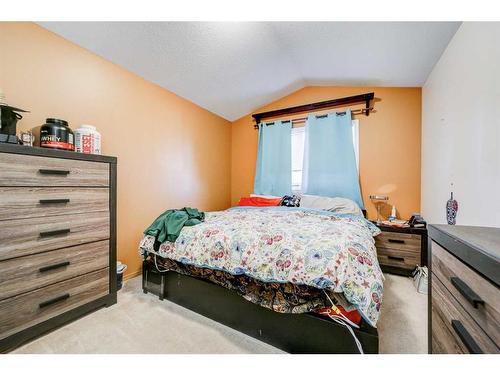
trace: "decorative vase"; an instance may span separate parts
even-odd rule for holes
[[[456,223],[456,219],[458,208],[458,203],[453,197],[453,192],[451,192],[451,196],[450,198],[447,202],[446,207],[447,221],[449,225],[455,225]]]

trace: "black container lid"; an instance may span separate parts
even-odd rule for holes
[[[45,123],[54,124],[65,126],[68,126],[68,122],[64,120],[60,119],[52,118],[47,118]]]

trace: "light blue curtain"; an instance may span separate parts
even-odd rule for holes
[[[351,111],[347,110],[344,115],[333,113],[323,116],[309,115],[306,124],[303,176],[302,183],[304,193],[314,195],[348,198],[356,202],[360,208],[364,207],[361,195],[352,134],[352,120]]]
[[[281,196],[291,194],[291,132],[292,126],[291,122],[286,122],[276,121],[273,123],[263,123],[259,124],[259,137],[256,173],[254,183],[254,193],[259,194]]]

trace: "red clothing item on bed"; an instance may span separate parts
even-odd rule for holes
[[[357,310],[353,310],[349,312],[348,312],[341,306],[339,305],[335,306],[339,309],[342,314],[352,322],[358,325],[361,321],[361,316]],[[326,316],[331,317],[340,316],[330,307],[327,307],[316,310],[315,313]]]
[[[244,197],[239,200],[238,206],[258,206],[262,207],[269,206],[278,206],[280,203],[282,199],[280,198],[274,198],[252,197]]]

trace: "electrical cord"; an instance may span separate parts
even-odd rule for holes
[[[364,354],[360,341],[359,341],[350,325],[345,322],[337,317],[330,316],[331,319],[340,324],[345,326],[348,330],[354,339],[355,342],[360,353],[360,354]]]
[[[336,305],[332,300],[328,294],[323,290],[324,293],[329,301],[332,305],[332,308],[336,313],[340,315],[342,319],[352,326],[358,329],[359,329],[359,326],[346,317],[336,306]]]
[[[154,263],[156,268],[158,272],[163,273],[170,271],[168,269],[160,270],[160,269],[157,263],[157,257],[156,259],[157,255],[156,254],[152,254],[154,255]]]
[[[323,290],[324,293],[332,305],[332,309],[338,314],[341,316],[337,317],[336,317],[328,315],[332,320],[346,327],[349,332],[353,338],[360,353],[360,354],[364,354],[364,352],[361,344],[359,340],[356,336],[352,328],[351,329],[351,325],[356,328],[360,327],[351,321],[346,317],[342,313],[336,306],[335,304],[327,293]]]

